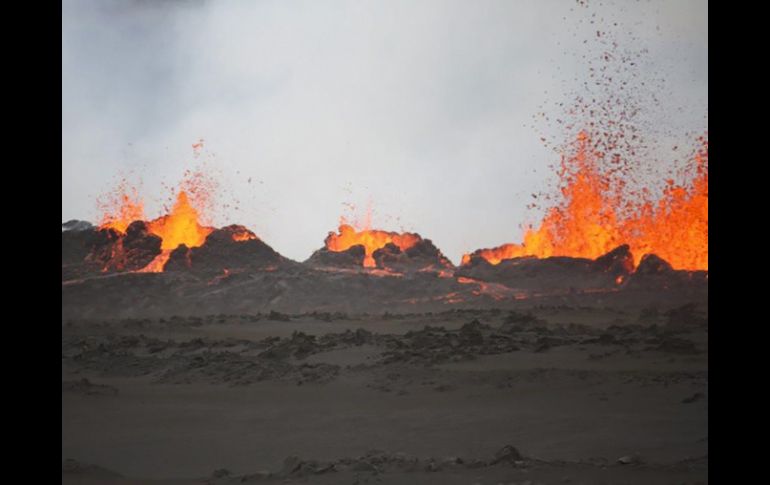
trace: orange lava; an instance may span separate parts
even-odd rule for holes
[[[137,193],[136,189],[128,186],[127,182],[123,179],[113,192],[102,197],[97,203],[103,214],[100,223],[100,228],[111,228],[123,233],[132,222],[144,219],[144,206]]]
[[[339,252],[344,251],[355,245],[362,245],[365,249],[365,258],[363,264],[364,267],[375,267],[376,265],[373,255],[375,251],[383,247],[389,243],[393,243],[403,251],[409,249],[422,239],[419,235],[412,233],[400,233],[369,229],[358,231],[351,226],[346,224],[341,224],[337,233],[330,232],[325,241],[326,248],[331,251]]]
[[[478,254],[492,264],[499,264],[502,260],[525,256],[547,257],[554,256],[584,257],[594,259],[622,244],[629,244],[637,266],[643,255],[653,253],[668,261],[674,268],[686,270],[708,270],[708,149],[706,140],[694,158],[695,173],[691,181],[681,186],[670,180],[659,201],[640,200],[635,202],[612,187],[623,187],[623,181],[614,180],[599,170],[598,161],[601,154],[593,152],[590,137],[582,131],[574,146],[574,155],[562,159],[560,177],[563,182],[560,203],[549,209],[537,229],[530,228],[525,231],[523,244],[505,244],[495,248],[479,250]],[[461,262],[466,265],[472,256],[465,253]]]
[[[663,196],[656,204],[648,203],[643,206],[639,217],[625,228],[629,236],[637,236],[632,239],[631,249],[634,253],[637,265],[643,254],[654,253],[670,263],[673,268],[689,270],[708,270],[708,157],[707,142],[695,156],[696,172],[692,182],[686,186],[677,185],[669,180]]]
[[[161,272],[169,258],[172,251],[182,244],[189,248],[201,246],[214,228],[202,225],[201,210],[208,210],[212,205],[214,185],[202,172],[194,172],[188,171],[180,184],[174,204],[168,214],[147,222],[148,231],[161,238],[161,253],[138,272]],[[134,191],[131,196],[123,181],[116,191],[118,198],[113,194],[109,204],[102,204],[105,214],[100,228],[111,228],[123,233],[132,222],[144,219],[143,204]],[[243,241],[257,237],[245,230],[233,235],[233,239]]]
[[[162,238],[161,247],[162,252],[151,262],[139,272],[161,272],[169,258],[172,251],[182,244],[189,248],[201,246],[205,241],[207,236],[212,232],[214,228],[202,226],[199,222],[199,213],[190,203],[186,192],[180,190],[175,204],[169,214],[148,222],[148,231]]]
[[[136,272],[143,273],[156,273],[163,272],[165,265],[170,257],[172,250],[162,250],[162,252],[157,256],[148,264],[144,267]]]
[[[256,240],[257,236],[253,233],[247,229],[243,228],[232,234],[232,240],[237,242],[241,242],[251,240]]]
[[[179,245],[184,244],[188,247],[196,247],[202,245],[208,235],[212,232],[213,228],[202,226],[199,222],[199,213],[190,203],[186,192],[180,191],[170,213],[149,222],[148,227],[149,231],[162,238],[161,250],[175,250]]]

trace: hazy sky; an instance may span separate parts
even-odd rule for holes
[[[344,202],[374,208],[374,224],[383,229],[416,231],[431,239],[456,263],[463,252],[520,240],[523,224],[538,215],[526,209],[532,193],[544,188],[554,175],[547,167],[559,157],[542,145],[531,119],[543,106],[566,98],[585,76],[585,64],[580,62],[582,41],[597,29],[586,20],[594,13],[605,20],[601,28],[616,28],[618,38],[649,49],[650,76],[664,77],[666,85],[652,119],[681,133],[683,139],[661,140],[661,144],[692,144],[683,132],[707,130],[707,1],[589,1],[586,8],[570,0],[447,1],[148,1],[64,0],[62,24],[62,219],[97,219],[95,198],[113,187],[121,173],[141,180],[149,217],[156,217],[169,186],[178,182],[184,170],[204,164],[221,182],[220,201],[232,206],[217,213],[216,224],[240,223],[249,227],[276,250],[293,259],[305,260],[347,212]],[[191,145],[203,137],[205,150],[195,157]]]

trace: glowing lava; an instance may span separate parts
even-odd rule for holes
[[[390,243],[394,244],[404,251],[412,247],[422,239],[419,235],[412,233],[403,233],[389,232],[380,230],[366,229],[358,231],[350,225],[344,224],[340,224],[337,234],[331,231],[325,240],[326,248],[331,251],[339,252],[347,250],[353,246],[362,245],[365,249],[365,258],[363,263],[364,267],[375,267],[376,265],[373,255],[374,252]]]
[[[148,223],[148,227],[151,232],[162,238],[162,249],[172,250],[182,244],[192,248],[202,245],[208,235],[212,232],[213,228],[202,226],[199,222],[199,213],[190,203],[186,192],[180,191],[170,213]]]
[[[190,203],[186,192],[180,190],[176,201],[170,213],[148,223],[148,231],[162,238],[161,253],[152,261],[138,272],[161,272],[169,258],[172,251],[183,244],[189,248],[201,246],[205,241],[207,236],[214,230],[210,227],[205,227],[199,224],[199,213]]]
[[[252,240],[256,240],[257,236],[253,233],[247,229],[242,227],[238,227],[232,232],[231,236],[233,241],[238,242],[242,242]]]
[[[97,202],[101,207],[103,214],[100,224],[100,228],[109,228],[114,229],[121,233],[125,233],[128,226],[135,221],[144,219],[144,206],[142,202],[139,198],[135,188],[129,188],[126,182],[122,181],[115,190],[115,191]]]
[[[694,158],[696,166],[695,175],[691,183],[685,186],[677,185],[672,181],[668,181],[664,194],[657,204],[647,203],[641,208],[639,217],[629,223],[625,229],[632,241],[631,247],[637,264],[644,254],[654,253],[670,263],[673,268],[689,270],[708,270],[708,153],[706,141]]]
[[[168,214],[147,222],[147,231],[161,238],[161,253],[138,272],[161,272],[169,258],[172,251],[181,245],[191,248],[201,246],[214,228],[205,226],[201,222],[201,210],[211,207],[214,185],[202,172],[188,172],[179,187],[174,204]],[[108,204],[101,204],[105,211],[100,229],[111,228],[124,235],[128,225],[135,221],[144,219],[143,203],[136,194],[136,190],[127,191],[125,182],[121,182],[118,188],[111,197]],[[249,240],[257,237],[245,230],[232,235],[235,240]]]
[[[694,158],[695,174],[688,184],[677,185],[670,179],[659,201],[645,200],[642,193],[628,198],[616,188],[624,186],[623,180],[614,179],[599,169],[601,153],[593,151],[590,137],[582,131],[575,142],[573,156],[563,157],[559,176],[562,182],[560,202],[548,210],[539,227],[526,229],[523,244],[506,244],[495,248],[478,250],[476,254],[495,266],[503,260],[525,256],[547,257],[554,256],[584,257],[594,259],[622,244],[629,244],[637,266],[643,255],[653,253],[668,261],[673,268],[688,270],[708,270],[708,147],[705,138],[701,139],[703,145]],[[462,264],[470,262],[471,254],[464,254]]]

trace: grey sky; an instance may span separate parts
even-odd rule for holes
[[[176,184],[184,170],[203,162],[222,180],[222,203],[239,202],[237,209],[222,210],[216,223],[243,223],[282,254],[301,261],[308,257],[345,212],[344,202],[373,206],[375,225],[383,229],[416,231],[431,239],[456,263],[464,251],[521,240],[521,224],[537,216],[526,210],[530,194],[544,188],[553,175],[546,167],[558,160],[529,125],[541,105],[562,99],[585,69],[578,61],[582,39],[596,27],[575,21],[593,11],[617,22],[647,47],[654,74],[666,78],[666,92],[660,93],[663,109],[651,115],[678,132],[707,130],[707,1],[593,1],[586,10],[573,1],[205,1],[177,2],[64,0],[62,22],[62,219],[96,219],[95,197],[112,186],[120,172],[132,171],[142,180],[150,217],[158,216],[159,201],[168,194],[161,184]],[[205,153],[194,159],[191,144],[205,138]],[[691,145],[691,140],[675,136],[660,143]]]

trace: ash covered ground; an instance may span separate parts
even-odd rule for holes
[[[226,237],[231,229],[215,230],[201,247],[174,251],[162,273],[136,273],[159,253],[159,245],[138,225],[120,237],[74,222],[62,231],[62,483],[482,483],[706,483],[708,464],[708,273],[677,271],[652,254],[634,269],[626,246],[595,260],[576,258],[516,258],[493,266],[478,258],[456,269],[428,239],[406,252],[392,245],[374,254],[376,268],[361,268],[364,255],[361,246],[342,252],[318,251],[303,263],[288,260],[257,239],[239,243]]]

